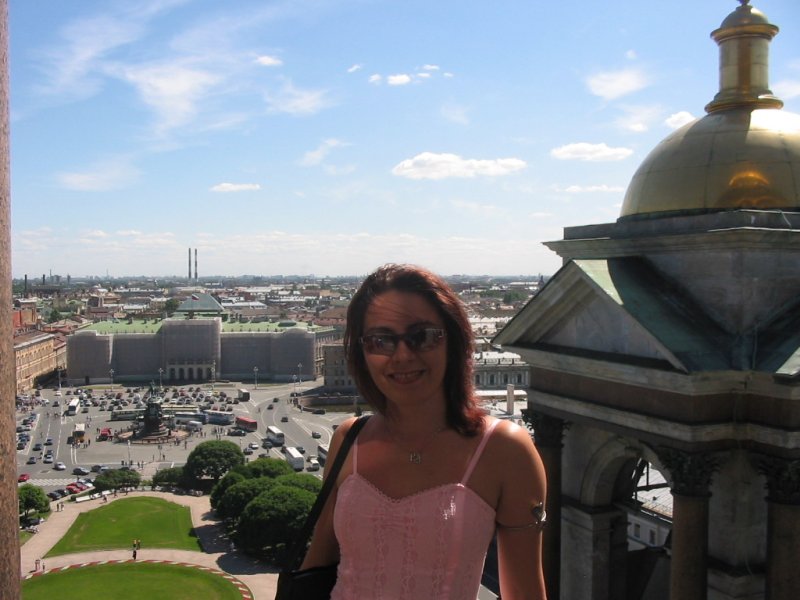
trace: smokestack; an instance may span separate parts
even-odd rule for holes
[[[188,280],[191,281],[192,274],[191,257],[191,248],[189,248],[188,251]]]
[[[197,262],[197,250],[195,247],[194,252],[194,260],[195,280],[195,285],[198,281]]]
[[[24,297],[27,298],[28,296],[28,277],[26,273],[24,276]]]
[[[42,285],[43,287],[46,283],[46,276],[44,273],[42,276]]]

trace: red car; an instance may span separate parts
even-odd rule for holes
[[[26,473],[25,473],[18,475],[18,483],[26,482],[30,479],[30,475]]]

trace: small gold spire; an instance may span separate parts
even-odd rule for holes
[[[739,0],[740,6],[733,11],[711,35],[720,47],[720,63],[719,70],[720,88],[713,100],[704,108],[710,113],[719,110],[736,107],[767,108],[782,108],[784,103],[771,92],[768,82],[769,60],[769,44],[779,30],[777,26],[771,24],[763,13],[749,5],[749,0]]]

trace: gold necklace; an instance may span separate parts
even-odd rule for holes
[[[410,450],[400,443],[396,437],[389,428],[387,423],[384,421],[384,426],[391,440],[395,445],[408,453],[409,462],[414,465],[418,465],[422,463],[424,451],[433,441],[438,435],[448,429],[448,425],[445,425],[431,433],[423,445],[419,448],[415,450]]]

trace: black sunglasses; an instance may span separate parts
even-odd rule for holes
[[[445,330],[440,328],[424,328],[414,330],[404,334],[384,333],[369,334],[361,337],[360,341],[365,351],[370,354],[376,354],[390,356],[394,354],[401,339],[408,349],[415,352],[420,351],[429,351],[437,347],[445,337]]]

